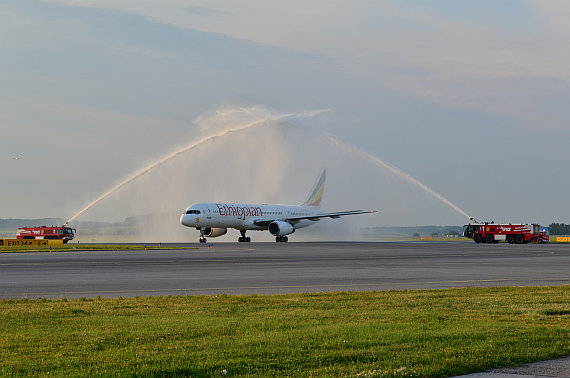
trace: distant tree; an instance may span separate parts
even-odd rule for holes
[[[432,233],[431,236],[435,238],[439,236],[440,235],[436,232]]]
[[[420,238],[420,234],[419,233],[415,233],[411,236],[415,238]]]
[[[548,226],[549,232],[550,234],[555,235],[570,235],[570,225],[569,225],[562,223],[552,223]]]
[[[446,235],[455,236],[460,236],[460,233],[456,231],[450,231],[446,233],[448,234]]]

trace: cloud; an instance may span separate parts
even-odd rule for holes
[[[183,0],[151,1],[102,1],[86,0],[80,6],[114,9],[133,13],[184,29],[215,33],[287,51],[323,57],[336,74],[373,85],[378,89],[395,91],[446,107],[507,115],[516,118],[521,126],[535,127],[538,122],[543,128],[558,129],[565,127],[566,112],[552,116],[552,107],[540,100],[553,87],[565,93],[570,92],[570,74],[567,68],[570,61],[570,52],[565,48],[570,42],[567,30],[564,10],[570,6],[557,1],[529,2],[530,6],[510,4],[508,12],[492,2],[475,5],[465,4],[434,7],[390,1],[379,2],[369,1],[348,2],[336,1],[313,1],[309,3],[298,0],[281,3],[252,0],[244,2],[231,2],[219,0],[198,2],[189,8]],[[548,31],[541,27],[545,21],[555,29]],[[76,6],[76,2],[67,0],[55,1]],[[516,21],[526,23],[526,29]]]
[[[566,32],[570,31],[570,25],[568,22],[568,16],[570,13],[570,3],[566,1],[556,0],[536,0],[528,2],[543,18],[554,29],[558,32]]]

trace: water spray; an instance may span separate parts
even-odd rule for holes
[[[464,211],[447,199],[435,191],[403,171],[390,164],[371,154],[346,142],[344,142],[325,133],[322,134],[337,145],[342,145],[349,149],[382,166],[401,178],[418,187],[439,200],[470,220],[476,221],[471,217]]]
[[[214,133],[194,141],[187,145],[165,156],[143,168],[135,172],[113,187],[105,192],[71,217],[65,224],[66,225],[81,215],[89,209],[109,197],[114,193],[155,168],[162,165],[180,155],[216,138],[225,136],[232,133],[246,130],[270,121],[275,122],[282,121],[286,119],[303,118],[309,118],[320,114],[329,110],[318,110],[310,112],[297,114],[293,113],[275,116],[270,116],[241,125]],[[476,222],[474,218],[470,216],[464,211],[447,199],[435,191],[403,171],[371,154],[346,142],[340,140],[325,133],[321,134],[327,138],[336,145],[341,145],[350,150],[362,156],[387,169],[394,174],[429,194],[467,218],[472,222]]]
[[[221,131],[217,133],[206,136],[198,140],[194,141],[188,145],[173,152],[135,172],[119,183],[101,195],[75,214],[65,222],[66,225],[78,217],[93,206],[104,200],[120,189],[136,179],[144,175],[155,168],[188,151],[192,150],[200,145],[216,138],[224,136],[234,132],[245,130],[270,121],[279,121],[290,118],[303,117],[312,117],[329,110],[314,110],[316,111],[298,114],[286,114],[270,118],[265,118],[250,122],[244,125],[239,126]]]

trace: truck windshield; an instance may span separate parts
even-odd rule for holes
[[[464,231],[474,232],[473,231],[475,230],[475,226],[471,225],[465,225],[464,227]]]
[[[73,231],[69,228],[65,228],[67,229],[64,229],[64,233],[67,234],[71,234],[72,232]]]

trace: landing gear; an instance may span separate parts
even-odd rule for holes
[[[206,243],[207,240],[205,236],[204,235],[204,230],[201,228],[199,229],[200,233],[200,237],[199,242],[202,243]]]
[[[251,238],[245,236],[246,232],[246,230],[240,230],[241,235],[238,239],[238,242],[251,242]]]
[[[276,242],[288,242],[288,237],[286,236],[277,236],[276,238]]]

